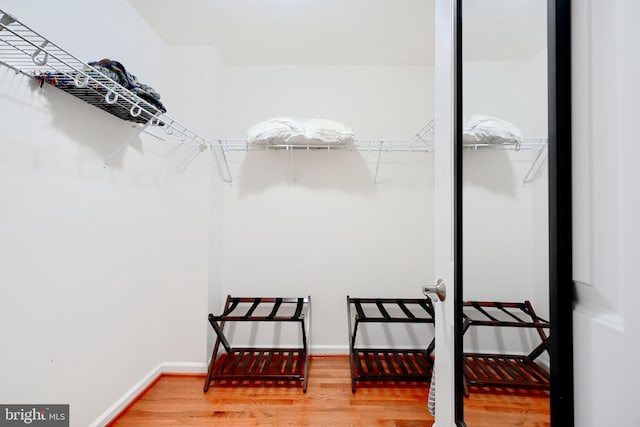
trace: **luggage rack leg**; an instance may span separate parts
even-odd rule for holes
[[[300,321],[301,325],[302,337],[303,342],[304,354],[303,393],[307,393],[308,375],[309,356],[310,346],[309,340],[310,338],[311,306],[311,298],[309,295],[306,316],[306,323],[305,321],[305,317],[302,317]]]
[[[221,321],[220,326],[218,326],[217,322],[212,314],[209,314],[208,319],[216,334],[216,340],[214,345],[210,362],[203,390],[206,393],[209,389],[212,378],[220,344],[221,341],[228,355],[231,353],[231,348],[222,331],[224,327],[224,321]],[[227,296],[224,311],[225,313],[229,308],[230,300],[230,296]]]

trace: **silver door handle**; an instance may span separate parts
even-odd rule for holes
[[[445,301],[446,297],[446,285],[442,279],[438,279],[436,285],[427,285],[423,286],[422,291],[425,296],[431,296],[436,295],[440,301]]]

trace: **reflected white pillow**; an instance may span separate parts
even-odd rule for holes
[[[354,138],[353,132],[350,128],[339,122],[325,119],[296,119],[289,117],[277,117],[256,124],[247,131],[247,139],[250,144],[296,144],[300,145],[309,144],[348,144],[353,142]]]
[[[489,144],[507,144],[522,143],[523,139],[521,131],[516,126],[509,122],[502,119],[490,116],[480,115],[474,115],[468,121],[463,134],[463,142],[472,144],[476,143]]]

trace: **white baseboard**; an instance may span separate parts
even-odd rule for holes
[[[155,381],[163,374],[199,374],[206,373],[207,369],[207,365],[203,362],[164,362],[155,367],[102,414],[90,424],[90,427],[102,427],[112,421],[143,392]]]
[[[310,351],[310,356],[329,355],[349,355],[349,347],[345,345],[312,345]]]
[[[90,424],[90,427],[102,427],[111,421],[116,417],[148,387],[163,373],[163,363],[153,369],[120,398],[100,416]]]
[[[162,374],[206,374],[207,370],[207,364],[203,362],[164,362],[162,365]]]

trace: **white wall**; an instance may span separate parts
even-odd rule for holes
[[[409,138],[433,117],[433,67],[423,66],[225,66],[225,118],[224,137],[231,138],[244,137],[248,128],[257,122],[276,116],[322,117],[338,120],[352,127],[358,139],[383,138]]]
[[[186,165],[190,150],[186,146],[168,156],[172,147],[144,134],[136,138],[131,125],[50,86],[39,89],[27,78],[0,66],[0,113],[3,117],[0,141],[0,193],[3,201],[0,213],[0,282],[3,296],[0,305],[3,344],[0,356],[0,401],[7,403],[70,403],[72,427],[88,425],[163,362],[194,362],[195,366],[206,361],[206,322],[209,263],[211,200],[211,160],[205,153]],[[214,51],[202,48],[167,48],[124,1],[111,2],[97,14],[93,4],[70,0],[60,7],[2,0],[0,6],[77,56],[88,61],[107,56],[121,61],[144,82],[159,90],[170,113],[206,136],[213,133],[210,123],[215,101],[192,103],[193,99],[215,93],[211,80],[201,78],[201,66],[215,66]],[[102,162],[133,134],[132,144],[105,169]],[[183,71],[189,78],[178,78]]]
[[[465,120],[475,114],[481,114],[499,117],[512,123],[520,129],[525,137],[546,137],[546,101],[547,97],[546,88],[546,53],[532,60],[512,61],[482,61],[464,62],[463,81],[463,113]]]
[[[224,204],[224,265],[223,293],[246,295],[311,294],[314,301],[313,351],[345,351],[345,314],[331,317],[337,308],[344,313],[344,296],[417,295],[417,285],[433,279],[433,187],[430,156],[383,154],[380,170],[382,183],[371,187],[376,155],[352,153],[250,153],[230,157],[235,183],[226,189]],[[433,70],[427,67],[227,66],[225,70],[225,138],[242,138],[250,125],[267,118],[281,115],[325,117],[342,121],[353,127],[359,139],[408,137],[432,116]],[[533,187],[520,184],[532,163],[532,152],[483,151],[465,153],[465,245],[466,299],[532,301],[545,314],[548,300],[535,289],[548,289],[545,271],[546,259],[534,258],[541,248],[533,242],[544,225],[538,225],[544,206],[534,207]],[[538,59],[524,62],[490,62],[469,64],[465,88],[465,112],[496,115],[515,122],[527,136],[546,136],[546,109],[536,110],[546,102],[545,62]],[[495,332],[480,345],[475,330],[469,340],[485,349],[531,348],[531,338],[521,333],[496,341]]]
[[[326,152],[296,152],[283,152],[253,152],[231,156],[234,184],[225,188],[224,215],[223,295],[227,293],[240,296],[278,295],[285,296],[312,295],[312,351],[347,353],[346,295],[357,297],[421,297],[420,286],[433,278],[433,188],[431,155],[423,153],[386,153],[382,155],[377,185],[373,185],[377,154],[340,151]],[[273,116],[322,117],[339,120],[353,127],[357,138],[409,138],[433,116],[433,70],[426,67],[226,67],[225,136],[242,138],[250,125]],[[240,342],[249,338],[238,336]]]
[[[210,288],[220,287],[221,275],[220,258],[215,255],[221,251],[219,214],[222,198],[222,184],[213,151],[206,150],[195,156],[193,147],[187,146],[179,148],[166,159],[165,170],[169,184],[166,190],[170,205],[166,213],[167,225],[165,229],[170,263],[167,279],[173,288],[169,296],[174,315],[168,318],[165,335],[173,338],[166,341],[167,351],[165,361],[205,361],[209,354],[205,349],[205,335],[211,338],[206,317],[211,305],[217,305],[215,296],[209,297]],[[167,70],[169,79],[166,85],[166,97],[171,99],[170,112],[176,118],[201,135],[208,138],[221,127],[221,84],[222,64],[215,50],[210,47],[172,47],[167,51],[175,65]],[[202,69],[208,70],[209,79],[202,79]],[[175,138],[164,136],[167,140],[175,142]],[[182,263],[175,268],[177,262]]]
[[[637,44],[640,34],[637,21],[640,16],[640,3],[633,0],[604,1],[591,0],[572,3],[572,55],[573,209],[573,261],[576,298],[574,313],[574,358],[575,426],[592,427],[607,425],[632,426],[640,425],[635,387],[637,383],[636,356],[640,350],[640,320],[636,302],[640,300],[638,251],[640,202],[637,186],[640,176],[637,164],[640,153],[636,135],[640,92],[637,77],[640,70],[640,56]]]

